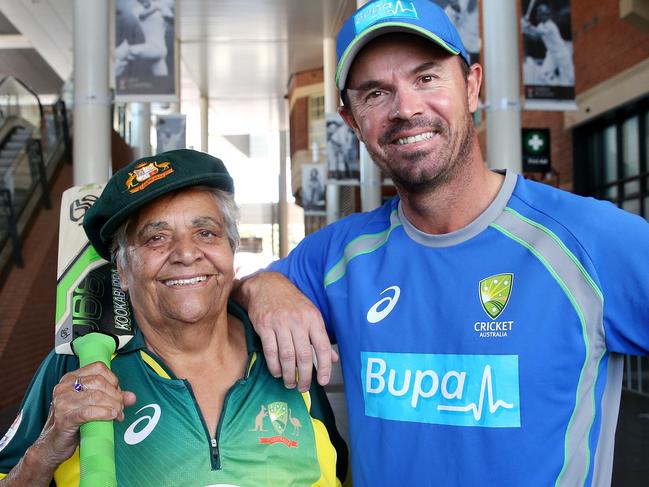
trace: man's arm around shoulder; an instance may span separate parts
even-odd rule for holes
[[[261,271],[234,282],[232,298],[247,310],[255,330],[261,339],[264,353],[271,374],[276,377],[282,377],[286,387],[293,388],[297,384],[300,391],[308,391],[311,381],[312,364],[316,362],[318,382],[323,386],[330,381],[332,362],[338,361],[338,355],[332,348],[320,311],[282,273]]]

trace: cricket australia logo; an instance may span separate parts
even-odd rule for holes
[[[269,418],[273,427],[278,434],[283,434],[287,424],[288,420],[288,405],[284,402],[273,402],[268,405]]]
[[[298,442],[287,438],[287,426],[291,425],[291,436],[298,436],[302,427],[300,420],[292,415],[292,411],[286,402],[276,401],[265,405],[261,405],[259,413],[256,415],[254,428],[249,431],[262,432],[269,431],[264,426],[264,418],[268,417],[273,428],[277,435],[270,437],[259,437],[259,444],[270,444],[281,443],[288,447],[298,447]]]
[[[132,194],[144,189],[155,181],[162,179],[174,172],[170,162],[166,161],[164,162],[143,162],[137,165],[133,171],[128,173],[129,175],[125,183],[126,188]]]
[[[479,296],[482,307],[491,320],[496,320],[502,314],[506,307],[510,298],[513,286],[514,275],[511,273],[503,273],[490,276],[484,279],[479,282]],[[506,337],[512,329],[513,321],[478,321],[474,323],[474,330],[480,333],[480,337]]]
[[[508,302],[511,293],[513,281],[513,274],[506,273],[504,274],[499,274],[488,277],[480,281],[479,286],[479,294],[481,303],[484,310],[492,319],[496,319],[504,310]]]

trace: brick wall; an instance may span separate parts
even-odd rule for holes
[[[639,62],[649,57],[649,33],[644,31],[624,20],[620,19],[619,6],[620,0],[572,0],[572,24],[574,48],[574,59],[576,75],[576,90],[578,94],[627,69]]]
[[[321,84],[323,81],[323,68],[317,68],[310,70],[296,73],[292,75],[289,81],[288,94],[291,106],[290,117],[290,155],[293,156],[297,151],[304,150],[310,150],[308,136],[309,125],[308,116],[308,96],[300,95],[300,88]]]
[[[308,98],[300,98],[296,100],[290,113],[290,153],[291,157],[301,150],[308,150]]]

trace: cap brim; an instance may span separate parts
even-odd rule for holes
[[[375,25],[365,30],[362,35],[355,38],[349,45],[341,57],[336,74],[336,85],[340,91],[344,90],[350,68],[357,54],[372,40],[380,36],[390,33],[406,33],[418,35],[437,44],[452,55],[457,55],[461,52],[451,46],[435,34],[423,28],[409,23],[399,22],[384,22]]]

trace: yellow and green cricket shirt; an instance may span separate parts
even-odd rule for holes
[[[208,431],[188,381],[175,376],[162,360],[146,349],[143,337],[139,331],[129,344],[113,358],[112,367],[123,390],[134,391],[138,403],[126,409],[124,422],[115,422],[115,450],[117,479],[120,486],[209,486],[218,485],[241,486],[333,486],[343,484],[347,471],[347,449],[336,428],[331,407],[322,388],[314,383],[309,392],[303,393],[285,388],[281,380],[273,378],[267,368],[259,341],[244,310],[231,302],[227,311],[244,322],[249,357],[245,376],[232,386],[226,396],[216,433]],[[57,355],[52,352],[43,362],[30,385],[15,422],[0,443],[0,480],[12,469],[39,435],[46,421],[54,387],[65,373],[78,368],[77,357]],[[54,480],[57,486],[78,486],[79,468],[78,451],[56,470]]]

